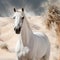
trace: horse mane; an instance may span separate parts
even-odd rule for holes
[[[24,19],[25,17],[24,23],[25,21],[27,25],[29,29],[30,30],[31,30],[30,23],[29,25],[28,18],[26,16],[25,12],[24,14]]]

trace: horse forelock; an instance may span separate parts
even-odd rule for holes
[[[22,10],[20,9],[18,9],[17,12],[22,12]]]

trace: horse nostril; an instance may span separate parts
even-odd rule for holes
[[[16,28],[13,29],[16,30]]]
[[[21,27],[19,27],[19,31],[21,31]]]

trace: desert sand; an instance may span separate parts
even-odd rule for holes
[[[47,29],[45,23],[44,22],[44,18],[40,16],[35,16],[31,17],[28,17],[28,21],[32,30],[32,31],[36,31],[43,32],[48,36],[51,46],[51,49],[50,60],[56,60],[54,59],[59,60],[60,52],[60,50],[59,52],[60,48],[56,46],[59,46],[56,33],[53,27],[51,30],[49,30]],[[0,17],[0,42],[5,42],[8,46],[9,49],[14,49],[17,41],[18,40],[18,36],[19,35],[15,34],[14,29],[14,20],[12,18],[8,17]],[[13,52],[9,52],[9,51],[5,49],[1,49],[0,47],[0,60],[16,60],[16,58],[17,58],[15,53]]]

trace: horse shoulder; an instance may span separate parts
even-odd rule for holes
[[[32,34],[36,35],[34,36],[45,40],[46,42],[48,40],[49,41],[48,37],[45,33],[41,32],[35,32]]]
[[[49,40],[46,34],[42,32],[34,32],[34,43],[36,44],[37,42],[40,46],[47,47],[48,48],[50,44]]]
[[[36,53],[36,56],[40,56],[40,57],[44,55],[47,51],[47,50],[50,46],[49,47],[50,44],[48,38],[44,33],[40,32],[34,32],[34,53]]]

